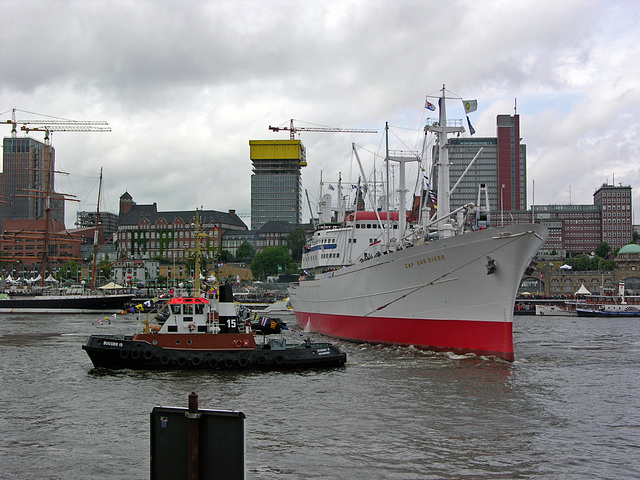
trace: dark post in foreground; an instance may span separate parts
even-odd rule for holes
[[[188,480],[198,480],[199,462],[199,432],[198,428],[200,415],[198,411],[198,395],[193,391],[188,398],[188,412],[185,414],[188,419]]]
[[[198,479],[223,480],[242,480],[246,479],[245,464],[245,415],[238,411],[200,409],[198,403],[198,394],[190,393],[188,401],[188,408],[155,406],[150,417],[151,423],[150,480],[194,480]]]

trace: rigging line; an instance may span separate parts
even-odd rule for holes
[[[53,119],[56,119],[68,121],[75,121],[67,118],[61,117],[60,117],[44,114],[17,109],[15,109],[17,113],[18,112],[26,113],[28,114],[41,116]]]
[[[445,91],[451,94],[452,96],[453,97],[448,97],[446,98],[453,99],[458,99],[462,100],[462,97],[458,96],[452,91],[446,88],[445,87]]]
[[[407,150],[411,151],[411,148],[406,144],[404,140],[399,137],[395,132],[395,131],[390,128],[390,130],[393,136],[403,145],[407,148]],[[394,129],[398,128],[402,128],[400,127],[393,127]],[[408,130],[414,130],[412,129],[405,129]]]
[[[377,159],[384,160],[385,157],[359,144],[355,143],[353,144],[359,149],[371,154],[372,155]]]
[[[517,235],[513,235],[509,242],[500,244],[495,248],[469,261],[431,281],[423,285],[418,286],[413,290],[391,301],[362,316],[367,317],[372,314],[383,309],[392,304],[407,297],[408,296],[424,288],[432,285],[455,272],[487,255],[496,251],[508,245],[521,236],[529,232],[524,232]]]

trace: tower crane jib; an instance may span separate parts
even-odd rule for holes
[[[293,140],[295,139],[295,133],[300,131],[313,132],[345,133],[377,133],[377,130],[371,129],[350,129],[331,127],[317,126],[319,127],[294,127],[294,119],[291,119],[289,127],[274,127],[270,125],[269,129],[275,132],[281,131],[282,130],[290,132],[290,139]]]

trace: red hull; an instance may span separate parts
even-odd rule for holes
[[[413,346],[421,349],[439,351],[449,351],[461,354],[470,353],[486,356],[493,356],[510,361],[514,360],[512,329],[512,322],[498,322],[455,320],[433,320],[402,318],[360,317],[296,312],[297,321],[301,328],[314,332],[346,340],[378,344]]]

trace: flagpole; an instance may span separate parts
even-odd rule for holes
[[[532,188],[532,223],[535,223],[535,217],[534,213],[535,205],[535,180],[532,180],[533,183]]]

